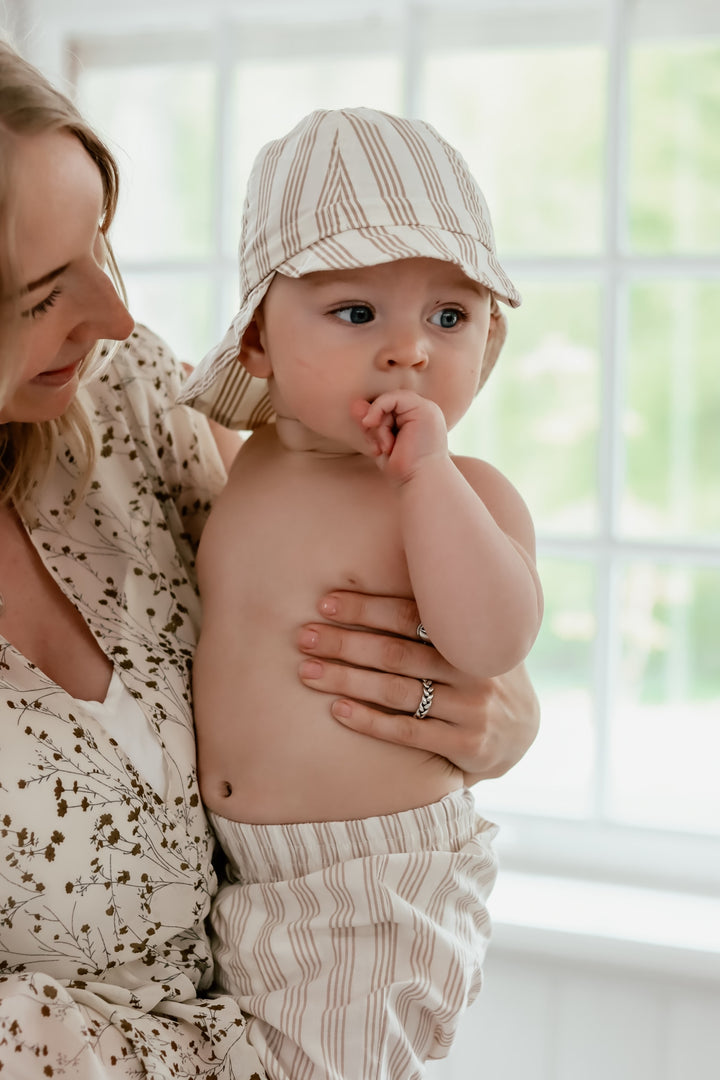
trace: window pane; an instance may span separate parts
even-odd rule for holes
[[[596,465],[599,412],[599,288],[592,285],[523,285],[523,307],[508,313],[508,339],[496,367],[471,410],[452,433],[452,447],[456,451],[486,458],[511,477],[530,507],[538,531],[588,534],[596,525],[598,511]]]
[[[590,564],[545,558],[539,561],[539,571],[544,584],[546,603],[544,622],[528,664],[541,704],[542,722],[536,742],[523,760],[501,779],[483,783],[477,789],[478,801],[484,806],[573,817],[591,813],[594,745],[592,694],[595,624],[594,612],[595,576]]]
[[[717,252],[720,248],[720,198],[718,192],[720,160],[720,46],[717,40],[711,44],[637,46],[633,51],[631,68],[630,169],[629,235],[631,247],[640,252]]]
[[[213,127],[215,74],[209,66],[200,64],[164,65],[82,70],[78,83],[79,107],[106,136],[118,159],[121,172],[120,203],[112,240],[119,260],[185,258],[207,255],[211,251],[213,171],[215,167]]]
[[[324,56],[305,56],[298,60],[270,58],[241,64],[236,71],[232,105],[231,192],[239,194],[230,201],[228,249],[235,252],[239,238],[242,202],[248,175],[257,152],[269,141],[284,135],[307,114],[318,108],[337,108],[362,104],[368,107],[398,113],[401,108],[401,69],[397,56]],[[257,107],[261,88],[262,108]]]
[[[625,410],[626,472],[622,504],[622,527],[626,533],[637,536],[720,539],[720,368],[718,364],[717,327],[720,304],[720,283],[686,281],[639,284],[631,289],[628,367]]]
[[[599,251],[602,237],[605,56],[600,48],[473,51],[432,54],[427,58],[423,114],[463,153],[483,189],[491,210],[501,254],[587,254]]]
[[[164,339],[180,360],[196,365],[216,339],[212,328],[213,305],[213,288],[208,275],[164,274],[147,274],[136,273],[124,275],[130,309],[136,321],[146,324]]]
[[[718,614],[720,610],[720,570],[661,566],[645,562],[634,564],[626,570],[622,587],[622,658],[611,727],[611,814],[624,822],[720,834],[720,785],[717,780],[720,756],[720,649],[718,645]]]

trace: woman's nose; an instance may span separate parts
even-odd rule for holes
[[[77,341],[85,339],[92,342],[102,338],[113,340],[125,340],[133,330],[134,321],[123,301],[117,292],[112,281],[103,270],[99,270],[93,288],[88,288],[86,299],[86,308],[70,336]]]
[[[107,328],[101,336],[114,340],[123,340],[129,336],[134,328],[134,320],[124,302],[112,286],[113,296],[110,301],[107,312]]]

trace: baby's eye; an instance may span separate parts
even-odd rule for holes
[[[466,319],[466,315],[461,310],[454,308],[444,308],[434,313],[430,319],[431,323],[442,328],[449,329],[453,328]]]
[[[374,316],[372,309],[368,305],[360,304],[349,305],[335,310],[332,313],[342,320],[357,325],[367,323],[373,320]]]

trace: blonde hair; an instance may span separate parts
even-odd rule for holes
[[[0,40],[0,299],[0,406],[9,383],[13,359],[13,325],[17,320],[20,304],[18,279],[13,256],[12,231],[13,195],[13,153],[19,136],[66,130],[78,139],[99,169],[103,190],[102,216],[99,225],[106,242],[108,267],[112,279],[124,300],[126,295],[106,236],[117,206],[119,175],[114,157],[67,97],[52,86],[46,78],[4,41]],[[74,399],[63,415],[53,420],[37,423],[8,422],[0,425],[0,505],[12,502],[18,505],[28,502],[33,489],[45,478],[51,466],[58,441],[62,441],[77,464],[79,472],[78,497],[88,480],[95,460],[95,443],[90,419],[78,400]],[[109,345],[99,341],[83,364],[80,375],[87,376],[108,356]]]

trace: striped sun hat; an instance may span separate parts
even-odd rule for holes
[[[520,296],[496,259],[493,229],[485,200],[463,157],[428,124],[364,108],[315,111],[300,122],[287,136],[267,144],[257,156],[248,182],[239,252],[241,297],[239,309],[222,341],[206,356],[185,385],[180,400],[196,406],[229,428],[252,429],[273,419],[265,380],[251,377],[238,360],[241,338],[276,273],[296,278],[312,272],[365,267],[406,258],[429,257],[451,262],[512,307],[520,305]]]

